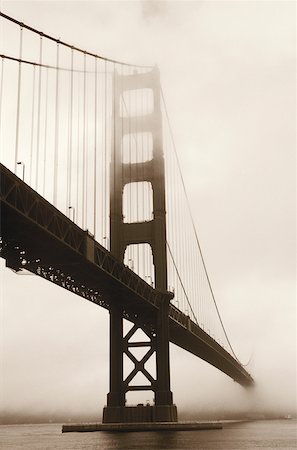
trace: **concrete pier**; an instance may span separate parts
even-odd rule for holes
[[[95,432],[99,431],[112,432],[137,432],[160,431],[183,431],[206,430],[222,429],[222,423],[218,422],[146,422],[141,423],[94,423],[72,424],[67,424],[62,426],[62,432]]]

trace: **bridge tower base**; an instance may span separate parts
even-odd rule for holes
[[[168,308],[171,294],[164,294],[162,305],[158,313],[155,329],[153,330],[136,322],[125,336],[123,330],[123,310],[119,307],[110,309],[110,391],[107,396],[107,405],[103,410],[103,423],[132,423],[177,422],[177,408],[173,401],[173,397],[170,387],[169,352],[169,333]],[[139,404],[135,406],[126,406],[125,394],[130,391],[153,391],[155,405],[145,404]],[[149,373],[145,366],[146,362],[155,355],[156,365],[156,379]],[[124,365],[124,356],[125,354],[135,366],[124,380],[123,369]],[[139,373],[143,374],[143,379],[147,380],[145,384],[139,385],[133,384],[134,377]],[[133,353],[133,348],[144,349],[142,358],[136,358]],[[134,338],[138,330],[142,331],[146,338],[138,341]]]
[[[103,416],[102,423],[138,423],[161,422],[177,422],[177,409],[176,405],[163,405],[159,406],[153,405],[143,405],[139,406],[111,407],[106,406],[103,410]]]

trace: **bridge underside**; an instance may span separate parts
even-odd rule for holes
[[[108,309],[114,305],[123,307],[123,316],[150,332],[155,330],[159,306],[163,295],[154,290],[124,265],[117,262],[100,244],[95,243],[96,254],[100,256],[96,259],[90,257],[89,235],[83,231],[2,165],[1,166],[1,195],[1,256],[6,259],[6,265],[16,271],[24,268],[96,304]],[[249,373],[229,353],[179,310],[169,304],[169,338],[171,342],[208,362],[244,386],[253,386],[253,380]]]

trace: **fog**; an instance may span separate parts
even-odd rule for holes
[[[233,347],[256,381],[255,388],[246,390],[208,364],[172,345],[171,350],[171,382],[174,399],[181,417],[218,417],[296,414],[296,201],[295,197],[296,99],[296,43],[295,4],[291,2],[194,2],[71,2],[21,2],[1,1],[1,11],[64,41],[108,57],[137,64],[158,64],[164,92],[187,190],[201,244],[219,308]],[[6,417],[25,416],[52,418],[100,417],[108,389],[108,312],[54,285],[30,275],[17,275],[5,267],[1,258],[1,414]],[[152,402],[152,394],[144,395]]]

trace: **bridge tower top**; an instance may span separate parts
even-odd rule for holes
[[[159,71],[157,67],[149,72],[139,73],[135,72],[130,75],[121,75],[115,71],[114,78],[114,93],[113,112],[114,126],[111,161],[110,202],[110,229],[111,251],[115,257],[123,261],[126,248],[132,244],[149,244],[152,250],[154,269],[155,287],[162,292],[167,291],[166,226],[165,193],[164,158],[162,144],[162,121],[160,103],[160,80]],[[136,192],[139,184],[147,181],[152,188],[153,202],[152,220],[127,221],[123,214],[124,200],[123,194],[125,186],[135,182]],[[145,133],[150,133],[152,144],[151,157],[145,159],[137,156],[137,143],[135,160],[129,151],[124,163],[125,139],[126,135],[134,135],[136,143],[140,140],[139,137]],[[139,101],[142,97],[137,95],[140,90],[150,90],[152,101],[152,110],[146,114],[138,115],[136,110],[140,109]],[[135,107],[133,112],[127,110],[125,99],[126,94],[134,96]],[[137,196],[136,202],[144,201],[141,196]],[[143,205],[136,205],[132,207],[141,209]]]

